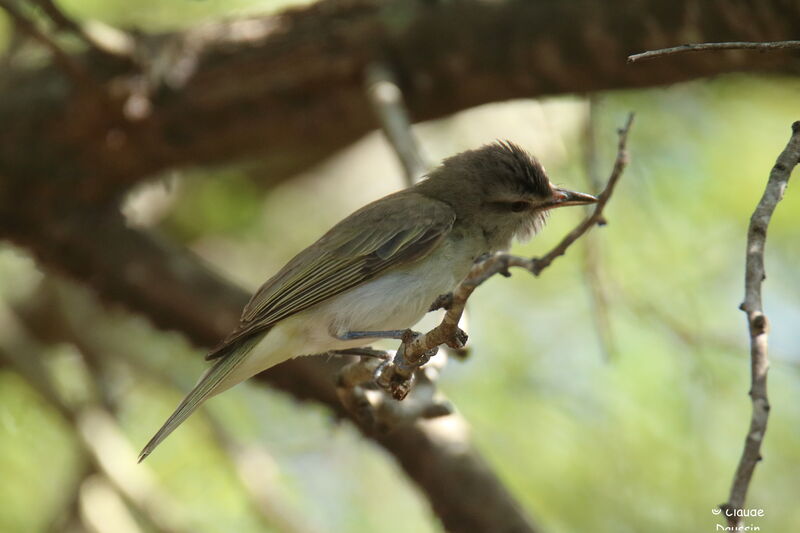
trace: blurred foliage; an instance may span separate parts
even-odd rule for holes
[[[490,280],[471,300],[469,315],[472,355],[465,363],[450,362],[440,385],[471,423],[474,440],[514,493],[551,532],[713,531],[718,520],[710,511],[725,500],[749,423],[749,359],[745,317],[737,308],[743,295],[745,227],[800,108],[800,82],[791,79],[730,76],[666,88],[601,95],[593,128],[600,156],[599,176],[608,174],[616,145],[615,131],[629,109],[638,112],[629,146],[633,159],[608,209],[609,224],[589,234],[599,252],[599,267],[608,293],[615,349],[607,362],[598,344],[583,270],[585,242],[575,247],[537,279],[522,273]],[[269,479],[281,505],[320,532],[422,532],[439,530],[429,508],[386,454],[361,439],[351,427],[335,423],[325,411],[247,383],[223,394],[172,436],[146,463],[198,533],[280,530],[264,522],[247,499],[216,427],[240,445],[263,447],[276,463]],[[138,192],[130,216],[188,245],[225,276],[252,289],[331,225],[365,203],[402,186],[399,170],[382,139],[375,133],[321,166],[274,188],[263,191],[255,168],[240,166],[177,172],[172,187],[158,183]],[[800,472],[800,339],[794,330],[799,320],[800,197],[794,184],[778,208],[770,227],[764,300],[771,323],[770,425],[747,505],[765,510],[765,516],[749,522],[765,531],[800,531],[797,482]],[[100,376],[118,420],[134,448],[145,442],[203,370],[202,358],[178,334],[156,331],[147,321],[119,309],[101,309],[84,288],[55,283],[72,325],[83,332],[107,362]],[[71,501],[85,458],[71,426],[7,365],[0,370],[0,532],[41,532]],[[497,138],[511,138],[542,158],[554,182],[589,189],[584,162],[586,103],[576,97],[489,105],[415,128],[434,160]],[[283,1],[149,0],[140,2],[69,0],[62,4],[72,14],[117,25],[157,29],[187,26],[212,17],[276,9]],[[0,255],[0,300],[5,307],[23,302],[45,281],[24,252],[8,247]],[[82,383],[79,353],[63,344],[38,353],[66,389]],[[521,254],[542,254],[579,220],[580,210],[556,212],[541,236],[513,250]],[[0,348],[8,350],[11,331],[0,320]]]
[[[262,208],[259,188],[248,177],[247,171],[221,170],[211,179],[202,179],[202,172],[195,183],[178,193],[182,197],[180,202],[175,204],[165,227],[170,234],[184,241],[190,241],[206,235],[216,235],[231,236],[247,232],[256,222]],[[192,180],[192,171],[182,176],[185,180]]]
[[[190,27],[199,23],[215,20],[221,17],[236,17],[273,12],[291,5],[301,5],[310,1],[286,0],[138,0],[134,3],[123,0],[61,0],[60,4],[66,12],[78,19],[86,19],[97,20],[113,26],[128,28],[139,28],[151,31],[164,31]]]

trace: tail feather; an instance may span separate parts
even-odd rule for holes
[[[256,336],[239,345],[237,349],[218,361],[203,375],[195,386],[180,403],[175,410],[142,450],[138,458],[138,462],[142,461],[175,429],[191,415],[204,401],[217,392],[223,381],[237,368],[260,339],[261,336]]]

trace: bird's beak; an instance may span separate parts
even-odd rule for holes
[[[587,194],[555,187],[553,189],[553,198],[547,207],[549,209],[560,207],[591,204],[598,201],[597,197]]]

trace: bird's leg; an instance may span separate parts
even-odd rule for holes
[[[417,336],[419,333],[415,333],[408,329],[402,330],[369,331],[350,331],[336,335],[337,339],[345,341],[349,340],[368,339],[387,339],[402,340],[412,333]]]
[[[368,347],[363,348],[354,348],[328,351],[326,355],[337,356],[354,356],[386,360],[390,357],[386,351],[378,350]]]
[[[435,311],[440,309],[449,310],[453,303],[453,299],[454,297],[452,291],[438,296],[431,305],[428,310],[430,312]]]
[[[338,339],[343,341],[373,338],[402,340],[401,345],[393,358],[386,357],[374,372],[374,382],[379,386],[391,394],[394,399],[401,400],[407,396],[413,385],[415,372],[437,354],[438,346],[417,355],[412,359],[407,358],[405,354],[406,347],[417,338],[422,335],[410,329],[403,330],[369,331],[351,331],[335,335]],[[462,333],[465,342],[467,335]]]
[[[372,404],[367,394],[367,389],[374,383],[373,376],[376,370],[382,362],[376,358],[358,360],[344,366],[339,373],[336,385],[336,392],[343,405],[363,427],[372,429],[376,427],[376,406]]]

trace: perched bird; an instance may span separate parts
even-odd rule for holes
[[[508,248],[513,237],[526,238],[540,230],[550,209],[596,202],[596,197],[553,186],[539,161],[511,142],[499,142],[450,157],[418,184],[370,203],[338,223],[313,244],[298,254],[256,292],[244,309],[238,327],[205,358],[215,362],[140,453],[140,462],[205,400],[262,371],[298,355],[365,346],[371,338],[386,337],[388,330],[404,330],[419,322],[437,296],[453,291],[479,256]]]

